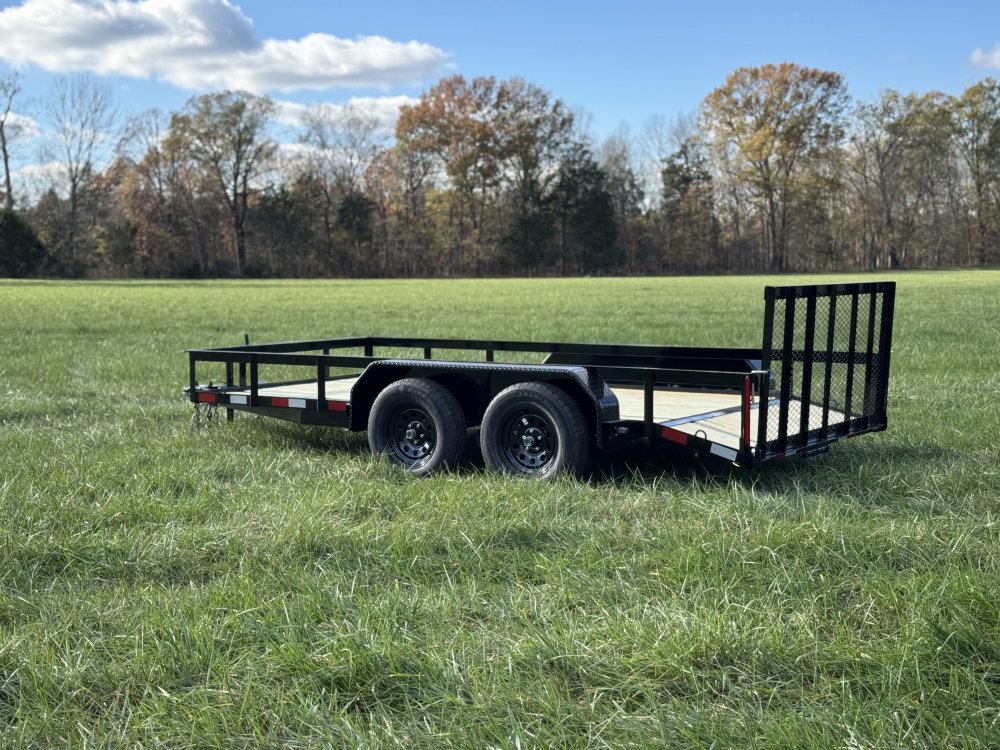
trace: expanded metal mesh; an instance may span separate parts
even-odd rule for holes
[[[809,287],[769,288],[767,302],[770,325],[766,326],[763,352],[765,368],[770,370],[770,392],[761,409],[764,416],[760,438],[765,456],[775,455],[823,444],[831,439],[882,428],[885,424],[887,374],[894,286],[890,283]]]

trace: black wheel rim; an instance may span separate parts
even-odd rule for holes
[[[557,454],[558,446],[557,430],[545,414],[533,409],[523,408],[513,411],[503,422],[499,436],[500,452],[504,465],[517,473],[534,474],[544,473],[549,467]]]
[[[396,409],[391,415],[389,425],[389,452],[393,460],[403,465],[414,466],[428,459],[433,452],[436,441],[436,434],[433,421],[427,412],[417,406],[410,404]]]

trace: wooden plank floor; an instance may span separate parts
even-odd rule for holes
[[[656,422],[690,434],[702,434],[710,440],[735,447],[739,444],[740,422],[740,398],[739,394],[723,393],[670,391],[655,391],[654,396],[654,417]],[[270,386],[264,384],[259,387],[258,394],[265,397],[317,399],[317,387],[315,382],[301,384]],[[614,393],[619,400],[621,418],[639,421],[643,420],[643,393],[641,389],[613,388]],[[358,376],[327,380],[326,385],[326,399],[349,402],[351,390]],[[678,420],[713,414],[717,416],[677,425]],[[231,392],[235,395],[250,395],[249,389]],[[752,414],[752,427],[756,431],[756,410]],[[718,414],[729,409],[732,413]]]
[[[656,390],[654,394],[653,413],[655,422],[688,434],[702,436],[714,442],[738,449],[741,429],[741,396],[737,393],[724,393],[704,391]],[[642,421],[644,416],[644,395],[642,389],[619,387],[611,388],[619,401],[621,419]],[[751,428],[755,435],[757,411],[751,412]]]
[[[741,398],[739,394],[702,391],[656,390],[654,394],[654,422],[691,435],[697,435],[725,446],[738,449],[741,429]],[[641,422],[644,415],[643,390],[638,388],[614,387],[613,391],[619,401],[621,419]],[[305,399],[317,399],[317,388],[315,382],[301,384],[272,386],[262,385],[259,389],[259,395],[269,397]],[[325,397],[329,400],[349,402],[351,390],[358,376],[327,380]],[[790,432],[797,432],[799,422],[803,403],[795,398],[789,404],[789,418]],[[751,445],[756,445],[758,411],[755,407],[751,412]],[[818,425],[822,417],[822,408],[809,405],[811,422]],[[830,422],[838,422],[845,416],[839,412],[830,411]],[[236,395],[250,395],[249,389],[231,392]],[[772,408],[777,410],[777,399],[772,401]]]
[[[740,395],[731,393],[697,392],[670,390],[656,390],[654,394],[654,422],[691,435],[698,435],[712,441],[735,449],[739,449],[742,417]],[[642,421],[644,413],[643,390],[639,389],[616,387],[612,389],[619,401],[621,418]],[[790,399],[788,415],[789,434],[797,434],[803,408],[809,410],[808,419],[813,426],[820,426],[822,419],[822,407],[805,403],[798,399]],[[759,412],[756,401],[750,415],[751,446],[756,446]],[[778,399],[772,399],[769,403],[771,425],[777,425]],[[829,423],[838,423],[846,418],[845,413],[830,409]]]
[[[302,384],[271,386],[261,385],[258,390],[258,395],[269,397],[307,399],[317,399],[318,391],[316,381]],[[326,381],[326,399],[336,401],[349,401],[351,389],[359,377],[352,377],[332,379]],[[237,395],[250,395],[250,389],[231,392]]]
[[[731,408],[739,409],[741,402],[741,395],[733,393],[698,392],[671,390],[654,390],[654,418],[658,423]],[[612,390],[618,399],[620,407],[621,419],[642,421],[644,414],[644,394],[642,388],[613,387]]]

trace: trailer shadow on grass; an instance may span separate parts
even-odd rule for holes
[[[667,445],[650,445],[643,441],[636,441],[610,453],[598,453],[592,460],[587,476],[590,482],[620,484],[624,482],[662,482],[665,477],[669,477],[681,483],[716,475],[724,481],[725,467],[691,460],[690,455],[678,450],[673,450]]]
[[[713,456],[694,461],[689,453],[661,442],[650,445],[640,440],[610,454],[596,453],[583,479],[592,485],[655,484],[662,488],[665,481],[681,486],[696,482],[708,482],[722,486],[734,486],[777,495],[811,493],[857,495],[862,488],[868,503],[881,494],[892,497],[892,485],[912,483],[900,477],[917,477],[934,467],[949,467],[967,460],[960,452],[932,443],[909,445],[883,440],[856,445],[835,445],[830,452],[809,458],[796,457],[785,461],[772,461],[752,470],[743,470]],[[362,459],[371,457],[366,433],[274,422],[261,422],[255,429],[272,447],[306,452],[331,458]],[[471,476],[486,471],[476,430],[469,434],[469,451],[457,471]],[[873,494],[872,487],[885,489]]]
[[[722,486],[731,486],[775,495],[832,494],[854,499],[862,504],[881,503],[898,506],[901,492],[924,483],[928,473],[955,473],[974,472],[973,459],[957,450],[933,443],[906,444],[884,439],[856,445],[835,445],[829,452],[806,458],[796,457],[781,461],[772,461],[748,471],[713,456],[694,461],[690,454],[665,443],[650,445],[638,442],[612,454],[604,456],[593,466],[588,478],[593,482],[647,482],[662,485],[665,477],[679,485],[707,481]]]
[[[274,420],[251,419],[247,416],[236,414],[237,429],[253,430],[253,445],[260,450],[285,450],[302,453],[311,456],[321,456],[353,458],[370,456],[370,450],[365,433],[356,433],[341,429],[316,426],[304,426],[289,422]],[[225,429],[227,424],[219,420],[218,425]]]
[[[608,483],[620,484],[627,481],[662,481],[666,475],[682,483],[697,479],[713,478],[725,484],[731,476],[739,480],[749,475],[723,461],[710,457],[705,461],[693,461],[688,452],[673,450],[669,444],[661,443],[651,446],[642,441],[637,441],[609,454],[595,452],[583,477],[586,481],[597,484]],[[371,456],[366,433],[272,421],[262,421],[255,428],[272,448],[294,449],[331,457],[364,458]],[[486,470],[478,440],[478,430],[470,430],[468,451],[457,471],[461,472],[478,473]]]
[[[908,445],[885,440],[879,441],[867,440],[862,444],[835,444],[829,452],[806,458],[796,457],[785,460],[771,461],[749,472],[734,472],[733,476],[756,487],[771,488],[785,485],[789,479],[816,477],[820,479],[847,475],[855,478],[864,477],[872,482],[912,473],[922,473],[932,469],[939,470],[968,460],[968,456],[954,449],[931,443]]]
[[[593,458],[583,478],[592,483],[618,483],[639,478],[651,481],[669,475],[682,482],[713,475],[725,476],[725,466],[723,462],[708,465],[692,461],[684,454],[654,449],[639,441],[610,454],[597,453]],[[291,423],[261,420],[253,429],[259,431],[258,444],[262,440],[271,448],[300,450],[316,455],[350,458],[365,458],[371,455],[366,433],[330,428],[309,426],[305,427]],[[478,430],[474,429],[469,432],[468,451],[457,471],[471,474],[486,471],[478,438]]]

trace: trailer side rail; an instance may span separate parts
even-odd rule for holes
[[[750,428],[752,394],[762,389],[761,373],[750,371],[759,361],[759,350],[603,344],[547,344],[515,342],[373,337],[355,337],[189,350],[190,365],[188,394],[194,403],[225,408],[230,419],[234,408],[300,422],[363,429],[367,416],[365,410],[375,394],[355,393],[355,384],[378,367],[392,367],[427,373],[512,373],[527,368],[536,378],[574,378],[585,381],[598,400],[598,445],[644,437],[679,443],[696,455],[714,453],[745,466],[752,465],[751,445],[755,434]],[[731,437],[729,447],[717,446],[700,431],[690,435],[668,423],[653,409],[664,389],[671,392],[726,392],[735,395],[741,415],[739,434]],[[620,416],[604,384],[638,393],[641,408]],[[539,365],[494,361],[494,352],[517,352],[527,350],[549,355]],[[224,363],[225,377],[206,386],[198,384],[198,364]],[[277,380],[262,377],[271,365],[293,366],[292,379]],[[411,359],[388,358],[384,350],[416,349],[424,356]],[[330,377],[333,369],[355,373],[337,378],[350,384],[349,396]],[[477,352],[459,361],[437,358],[457,350]],[[487,380],[479,385],[493,395]],[[702,418],[715,417],[708,408]],[[327,393],[334,386],[335,396]]]

